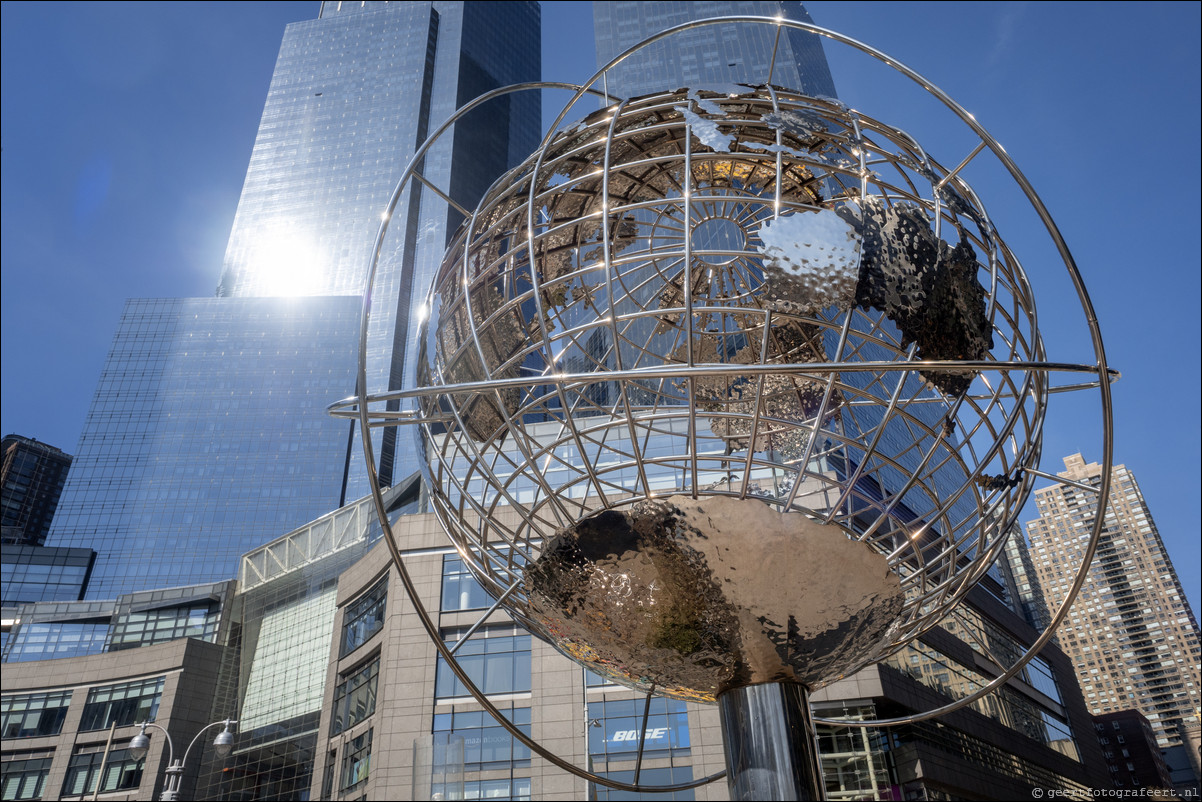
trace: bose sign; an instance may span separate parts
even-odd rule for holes
[[[613,733],[609,740],[612,742],[631,741],[637,741],[639,734],[638,729],[631,729],[629,730],[619,730]],[[666,727],[650,729],[645,731],[644,740],[649,741],[661,739],[667,737],[670,729]]]

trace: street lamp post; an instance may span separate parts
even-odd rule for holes
[[[196,734],[187,748],[181,760],[175,761],[172,739],[166,729],[159,725],[149,722],[141,722],[141,732],[132,739],[129,748],[130,755],[137,761],[147,754],[151,740],[145,731],[147,727],[153,727],[162,731],[166,737],[168,746],[168,766],[165,771],[166,781],[159,798],[165,802],[172,802],[179,799],[180,788],[184,767],[191,750],[205,730],[222,724],[225,728],[216,737],[213,743],[214,750],[220,758],[227,756],[233,747],[233,733],[230,729],[231,725],[237,725],[237,721],[227,719],[206,725]]]

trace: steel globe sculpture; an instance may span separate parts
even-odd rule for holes
[[[1030,361],[1040,347],[1025,299],[1025,280],[966,186],[936,185],[945,172],[902,134],[835,103],[764,88],[723,93],[685,91],[649,96],[601,110],[547,144],[532,163],[488,194],[453,242],[433,288],[423,343],[421,384],[448,390],[422,399],[423,432],[433,506],[488,588],[497,596],[525,574],[506,604],[527,626],[591,667],[624,684],[708,702],[732,686],[786,679],[815,687],[855,670],[936,623],[988,566],[1029,485],[1017,472],[1039,453],[1038,403],[1047,385],[1040,372],[990,365],[995,339],[1006,361]],[[763,588],[778,602],[771,613],[746,599]],[[504,507],[522,511],[514,524],[497,515]],[[868,578],[867,587],[845,587],[849,577]],[[823,598],[831,604],[802,622]]]
[[[732,789],[738,797],[819,793],[805,694],[890,654],[944,618],[992,565],[1039,472],[1042,429],[1055,369],[1108,373],[1092,316],[1097,365],[1048,363],[1027,277],[959,170],[986,145],[1012,166],[987,133],[967,160],[950,169],[905,132],[827,98],[804,96],[768,82],[763,85],[675,91],[613,102],[554,135],[465,212],[428,295],[420,345],[418,389],[349,398],[336,412],[375,425],[417,424],[431,506],[475,577],[522,625],[589,669],[643,692],[722,705]],[[745,754],[752,736],[773,738],[766,725],[795,745],[788,767]],[[872,50],[814,26],[765,20],[724,21],[803,28]],[[1104,459],[1110,460],[1108,380],[1099,382],[1106,416]],[[418,408],[399,414],[384,404],[414,398]],[[1066,264],[1088,302],[1065,247]]]

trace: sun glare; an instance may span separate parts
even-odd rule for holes
[[[319,252],[309,238],[295,231],[284,229],[278,229],[263,236],[256,248],[252,264],[254,272],[258,275],[261,290],[264,294],[280,296],[303,296],[321,292],[322,262]]]

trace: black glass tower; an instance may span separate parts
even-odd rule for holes
[[[46,537],[72,462],[72,456],[55,447],[20,435],[10,434],[3,437],[0,467],[0,543],[33,546],[41,546]]]

